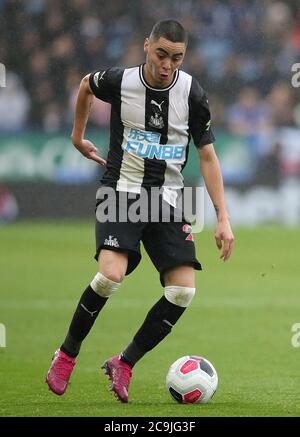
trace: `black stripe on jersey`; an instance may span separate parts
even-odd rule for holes
[[[189,145],[191,137],[189,134],[188,141],[186,148],[185,156],[185,160],[182,165],[181,169],[181,173],[182,172],[186,165],[188,160],[189,152]]]
[[[124,126],[121,119],[121,85],[124,72],[124,69],[114,69],[111,80],[113,83],[113,93],[111,109],[110,134],[110,142],[106,170],[100,182],[104,185],[116,185],[116,181],[118,181],[124,153],[122,147],[124,130]]]
[[[157,132],[161,135],[160,140],[160,144],[167,144],[168,140],[168,122],[169,100],[169,90],[159,91],[160,92],[148,88],[146,88],[145,109],[145,130],[148,131]],[[155,186],[162,186],[164,182],[165,172],[167,166],[166,161],[154,158],[150,160],[147,157],[144,161],[144,176],[142,186],[148,187]]]
[[[189,133],[192,137],[196,147],[198,148],[207,144],[214,143],[215,138],[210,126],[211,117],[206,94],[196,79],[192,77],[192,81],[188,100],[189,110]]]

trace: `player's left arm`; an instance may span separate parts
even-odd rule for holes
[[[227,261],[231,255],[233,249],[234,237],[231,227],[228,214],[225,203],[224,188],[222,175],[219,160],[215,152],[213,144],[207,144],[199,148],[200,164],[201,171],[207,190],[215,208],[217,217],[217,225],[215,231],[215,238],[217,247],[221,250],[223,241],[223,249],[220,257],[223,261]]]

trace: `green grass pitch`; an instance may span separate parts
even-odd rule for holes
[[[121,351],[131,339],[153,303],[161,296],[162,291],[157,274],[146,255],[136,271],[125,280],[121,288],[104,309],[89,336],[84,343],[67,393],[60,398],[49,392],[44,381],[54,350],[61,344],[80,295],[95,273],[96,265],[92,258],[94,250],[94,230],[92,222],[22,223],[0,228],[0,322],[7,327],[7,347],[0,349],[0,416],[172,416],[300,416],[300,349],[292,346],[292,324],[300,322],[299,263],[300,229],[284,229],[278,226],[235,230],[236,242],[232,258],[227,264],[221,261],[214,242],[213,230],[208,229],[195,236],[198,256],[204,266],[204,271],[197,273],[197,294],[192,304],[173,330],[172,334],[136,366],[130,389],[130,403],[126,405],[118,403],[108,390],[108,382],[99,366],[108,357]],[[219,387],[213,400],[205,405],[179,405],[172,400],[165,388],[165,377],[170,364],[178,358],[188,354],[201,355],[208,358],[216,367],[219,377]]]

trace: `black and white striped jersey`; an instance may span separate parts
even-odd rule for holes
[[[148,188],[156,186],[162,187],[167,191],[177,190],[183,188],[183,177],[181,173],[187,160],[189,143],[191,136],[197,148],[213,142],[214,138],[210,124],[210,113],[206,95],[196,79],[181,70],[176,70],[172,82],[168,87],[161,89],[151,87],[145,80],[143,76],[143,65],[131,68],[112,68],[95,72],[90,75],[90,87],[96,97],[111,104],[110,142],[106,170],[101,181],[103,185],[115,186],[118,191],[132,191],[138,193],[142,187]]]

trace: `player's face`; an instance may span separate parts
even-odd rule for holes
[[[156,41],[151,41],[151,39],[146,38],[144,45],[144,50],[146,54],[146,63],[144,67],[144,75],[147,82],[154,87],[167,87],[172,81],[175,70],[180,67],[183,61],[186,49],[186,44],[183,42],[173,42],[161,37]]]

